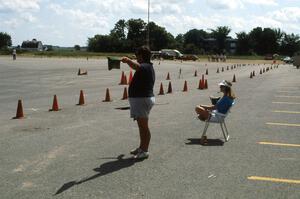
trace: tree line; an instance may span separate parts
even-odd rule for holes
[[[87,44],[87,50],[93,52],[133,52],[136,47],[146,44],[147,31],[149,27],[150,36],[149,43],[151,50],[156,51],[167,48],[177,49],[187,54],[213,54],[230,53],[227,49],[231,47],[233,41],[236,55],[255,55],[278,54],[292,56],[300,51],[300,39],[299,35],[286,33],[280,29],[265,28],[257,27],[248,32],[242,32],[236,33],[236,39],[234,39],[229,36],[232,30],[226,26],[221,26],[214,29],[205,30],[201,29],[192,29],[183,34],[179,34],[175,37],[163,27],[160,26],[153,22],[147,23],[141,19],[130,19],[126,21],[121,18],[114,26],[110,33],[105,35],[98,34],[88,39]],[[0,49],[6,49],[12,45],[11,35],[0,31]],[[75,50],[80,50],[80,47],[76,46]]]
[[[180,34],[175,37],[164,28],[152,22],[148,24],[141,19],[130,19],[127,21],[120,19],[115,25],[110,34],[104,35],[96,35],[92,38],[88,38],[88,50],[96,52],[132,52],[137,46],[146,45],[146,38],[148,27],[150,34],[150,40],[149,42],[151,50],[157,51],[166,48],[175,48],[187,54],[201,54],[226,53],[228,46],[228,40],[233,39],[228,35],[231,33],[231,29],[226,26],[222,26],[207,31],[202,29],[194,29],[190,30],[184,34]],[[278,54],[293,56],[296,53],[300,51],[300,39],[299,35],[293,34],[288,34],[279,29],[265,28],[257,27],[248,32],[249,33],[243,32],[236,33],[236,39],[234,41],[237,55],[255,55]]]

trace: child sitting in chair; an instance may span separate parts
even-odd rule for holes
[[[226,114],[232,105],[233,102],[235,98],[234,94],[231,87],[232,85],[229,81],[223,80],[223,81],[219,83],[220,89],[220,91],[224,94],[222,98],[215,104],[217,105],[208,105],[210,106],[204,105],[198,105],[195,109],[196,113],[199,115],[198,118],[203,121],[204,121],[208,120],[210,116],[210,112],[214,110],[218,111],[219,113]]]

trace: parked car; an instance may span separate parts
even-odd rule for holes
[[[267,54],[265,57],[265,60],[273,60],[274,58],[275,57],[271,54]]]
[[[284,58],[281,60],[287,64],[292,64],[293,63],[293,59],[290,57],[288,56]]]
[[[194,55],[183,55],[183,57],[181,59],[186,61],[189,60],[195,61],[199,59],[198,56]]]
[[[167,59],[181,59],[183,57],[183,53],[182,55],[178,50],[170,49],[163,49],[162,48],[161,53],[162,58]]]

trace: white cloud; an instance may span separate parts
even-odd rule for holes
[[[121,11],[123,12],[121,13],[139,14],[143,14],[147,13],[148,7],[148,0],[124,0],[116,2],[115,0],[108,0],[104,1],[94,0],[86,0],[79,3],[82,6],[92,5],[105,12],[110,14],[113,13],[117,13]],[[150,8],[150,12],[155,14],[170,13],[176,14],[182,13],[182,11],[188,3],[189,4],[190,4],[194,2],[194,0],[183,1],[173,0],[151,0]]]
[[[17,18],[13,18],[5,20],[2,21],[4,21],[4,25],[12,29],[16,29],[17,28],[21,25],[25,23],[33,23],[37,21],[37,18],[32,15],[33,14],[28,13],[24,12],[26,13],[20,13],[19,17]]]
[[[285,8],[282,8],[282,9],[271,12],[268,13],[267,16],[276,20],[287,23],[300,23],[300,7],[289,7]]]
[[[4,21],[4,25],[5,25],[10,28],[12,29],[16,29],[17,27],[20,23],[18,20],[14,18],[15,19],[12,19]]]
[[[241,0],[246,3],[258,5],[273,6],[277,6],[278,4],[276,0]]]
[[[180,15],[169,15],[164,17],[157,23],[160,25],[164,27],[166,27],[167,31],[171,31],[174,35],[175,36],[180,33],[184,33],[191,29],[202,29],[206,30],[214,28],[219,24],[222,19],[222,17],[217,15],[210,16],[196,15],[198,16]]]
[[[97,29],[102,28],[106,28],[109,26],[108,23],[108,19],[104,17],[100,16],[99,17],[96,13],[90,12],[85,12],[79,9],[68,9],[64,8],[57,4],[52,4],[48,7],[51,9],[57,14],[65,17],[65,19],[68,19],[72,21],[76,26],[77,27],[82,29],[85,28],[92,28]]]
[[[277,1],[275,0],[206,0],[206,4],[210,7],[217,10],[233,10],[237,9],[246,8],[247,6],[247,4],[259,5],[264,6],[274,6],[278,5]]]
[[[37,21],[37,18],[30,13],[28,13],[24,12],[26,13],[22,13],[21,12],[20,17],[24,22],[27,22],[32,23]]]
[[[234,9],[241,8],[243,7],[243,3],[239,0],[206,0],[207,5],[212,8],[215,9],[219,10],[220,8],[220,10],[225,9]]]
[[[40,9],[40,8],[39,4],[40,0],[0,0],[0,11],[8,11],[15,12],[32,11],[36,11]]]

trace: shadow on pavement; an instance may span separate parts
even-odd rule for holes
[[[77,181],[71,181],[66,183],[60,188],[58,190],[54,195],[56,195],[60,194],[65,191],[71,188],[76,185],[80,185],[81,184],[95,179],[102,176],[118,171],[122,169],[127,168],[134,165],[136,162],[140,162],[144,160],[138,160],[131,158],[129,158],[123,159],[124,155],[123,153],[116,158],[109,158],[112,159],[116,159],[116,160],[108,162],[105,163],[96,168],[92,169],[97,173],[94,175],[81,179]],[[102,159],[106,159],[108,158],[104,158]]]
[[[224,141],[223,141],[219,139],[207,139],[207,143],[203,144],[202,142],[201,144],[201,139],[199,138],[188,138],[190,139],[186,139],[190,142],[188,143],[184,143],[187,145],[195,145],[210,146],[222,146],[224,145]]]
[[[130,107],[128,106],[124,106],[126,107],[120,107],[114,108],[117,110],[130,110]]]

